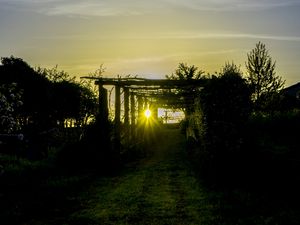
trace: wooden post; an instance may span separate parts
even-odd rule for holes
[[[125,135],[126,143],[128,143],[129,139],[129,89],[130,88],[126,87],[124,89],[124,121]]]
[[[100,123],[108,120],[108,106],[107,95],[107,91],[100,83],[99,85],[99,117]]]
[[[135,127],[135,98],[134,93],[131,93],[130,96],[130,101],[131,111],[130,109],[131,113],[131,138],[134,139],[135,137],[135,132],[136,134]]]
[[[165,110],[165,114],[164,118],[165,120],[165,124],[169,123],[168,122],[168,112],[169,111]]]
[[[142,124],[143,114],[142,116],[143,112],[143,98],[140,96],[139,95],[137,99],[138,101],[138,113],[137,124],[136,137],[139,138],[139,142],[141,140],[142,136],[142,132],[143,128]]]
[[[120,87],[119,85],[115,85],[115,113],[114,126],[115,132],[114,130],[115,138],[115,150],[119,152],[120,150],[120,136],[121,138],[120,131],[120,115],[121,111],[120,96]]]
[[[103,147],[106,148],[103,150],[111,150],[110,133],[110,128],[108,118],[108,94],[107,89],[103,88],[103,84],[98,84],[99,86],[99,108],[97,118],[96,117],[97,123],[97,132],[99,131],[98,137],[97,140],[99,143],[99,147],[101,148],[101,152],[96,153],[95,158],[98,162],[101,162]]]
[[[151,104],[151,106],[152,116],[154,121],[158,121],[158,108],[156,103],[155,103]]]
[[[143,100],[141,96],[138,96],[138,125],[139,127],[141,122],[143,110]]]
[[[143,111],[144,111],[148,109],[148,100],[145,96],[144,99],[144,106]]]

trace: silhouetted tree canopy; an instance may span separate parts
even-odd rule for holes
[[[246,81],[242,76],[240,69],[234,64],[226,63],[218,77],[214,76],[210,79],[208,81],[204,89],[200,93],[200,97],[202,101],[204,111],[208,120],[214,123],[218,121],[221,121],[228,124],[229,123],[236,125],[234,126],[241,124],[246,121],[249,115],[250,111],[250,91]]]
[[[42,121],[48,116],[49,112],[49,105],[48,107],[50,89],[49,91],[50,80],[37,73],[25,62],[19,58],[11,57],[7,58],[2,58],[1,60],[2,64],[0,72],[0,81],[7,84],[16,83],[18,89],[22,91],[22,97],[23,104],[21,113],[22,121],[24,122],[30,120],[37,120],[43,118]]]
[[[204,71],[200,70],[198,70],[198,67],[194,66],[195,65],[189,66],[185,63],[179,63],[179,64],[176,70],[175,69],[175,73],[171,73],[173,74],[169,76],[167,74],[166,78],[168,79],[177,80],[183,80],[196,79],[200,79],[204,73]]]
[[[9,84],[4,84],[0,85],[0,134],[7,133],[11,133],[15,132],[20,129],[20,127],[18,121],[18,114],[19,109],[23,104],[22,100],[21,102],[21,97],[22,93],[17,88],[17,87],[16,83],[13,83]]]
[[[244,138],[243,134],[243,130],[251,112],[251,103],[249,87],[240,70],[235,64],[226,63],[219,74],[206,79],[203,89],[199,92],[194,105],[195,109],[190,117],[188,126],[189,132],[194,131],[196,139],[196,145],[192,143],[191,157],[196,161],[200,174],[209,180],[214,182],[221,181],[222,177],[234,170],[238,156],[241,152]]]
[[[15,83],[16,85],[15,89],[22,93],[21,96],[21,101],[24,103],[20,110],[19,123],[25,125],[29,123],[33,124],[41,130],[48,129],[59,124],[63,126],[64,119],[71,119],[75,120],[77,125],[81,125],[87,122],[88,118],[96,114],[96,97],[92,90],[80,83],[75,81],[75,79],[70,77],[66,72],[57,70],[57,66],[52,69],[45,69],[39,68],[35,70],[22,60],[23,59],[12,57],[7,57],[1,58],[0,75],[0,83],[5,84],[10,84]]]
[[[166,78],[172,80],[186,80],[199,79],[203,79],[202,75],[204,74],[204,71],[198,69],[198,67],[194,66],[195,65],[190,66],[185,63],[180,63],[175,71],[175,72],[170,75],[166,75]],[[188,87],[180,89],[179,89],[175,92],[178,94],[179,98],[182,97],[186,100],[183,101],[185,102],[183,105],[179,106],[175,106],[178,107],[182,109],[186,115],[190,113],[193,111],[193,107],[192,107],[191,103],[193,103],[195,96],[198,93],[197,88],[193,87]]]
[[[246,67],[248,74],[248,81],[250,86],[252,90],[252,97],[254,101],[259,108],[271,99],[273,98],[273,94],[278,92],[284,87],[284,82],[281,77],[276,75],[275,68],[276,62],[274,62],[269,54],[268,50],[266,48],[265,44],[258,42],[256,46],[251,52],[247,54],[248,60],[246,63]]]

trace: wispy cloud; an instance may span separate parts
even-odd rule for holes
[[[205,11],[234,11],[238,10],[243,11],[262,10],[267,9],[278,7],[284,7],[289,6],[300,5],[300,2],[297,0],[288,0],[284,1],[280,0],[250,0],[252,1],[246,0],[192,0],[164,0],[174,5],[176,5],[180,7],[184,7],[189,9]]]
[[[153,0],[149,1],[143,0],[67,0],[0,0],[0,3],[16,7],[19,7],[20,10],[25,7],[46,15],[85,16],[83,17],[94,16],[119,16],[138,15],[150,13],[161,12],[168,10],[173,10],[186,9],[193,10],[212,11],[251,10],[267,9],[277,7],[291,6],[296,5],[300,6],[299,0],[250,0],[192,0]]]
[[[242,33],[223,33],[221,32],[217,33],[213,33],[205,32],[207,33],[197,32],[181,32],[171,32],[165,33],[159,32],[145,35],[135,34],[134,35],[130,34],[125,34],[121,36],[108,36],[96,34],[91,35],[85,34],[75,35],[69,34],[71,35],[57,35],[37,36],[33,39],[42,40],[66,40],[87,41],[110,40],[164,40],[168,39],[173,40],[180,40],[203,39],[253,39],[270,40],[285,41],[300,42],[300,36],[286,36],[266,34]]]
[[[141,13],[137,10],[137,9],[126,6],[126,4],[122,4],[118,5],[111,3],[107,2],[87,1],[83,1],[81,2],[62,2],[64,3],[54,5],[46,8],[40,9],[40,12],[49,15],[61,15],[84,16],[106,16],[127,15],[137,15]]]
[[[147,1],[129,0],[66,0],[0,0],[0,3],[14,7],[20,10],[25,7],[30,8],[34,11],[44,14],[52,16],[80,16],[84,17],[95,16],[120,16],[139,15],[157,11],[159,9],[167,5],[164,1],[158,0]]]
[[[193,31],[187,32],[184,31],[180,32],[158,33],[152,34],[154,35],[148,34],[144,36],[139,34],[133,35],[125,35],[119,38],[122,39],[177,39],[182,40],[187,39],[258,39],[269,40],[286,41],[290,41],[299,42],[300,40],[300,36],[285,36],[273,34],[265,34],[245,33],[241,33],[211,32],[199,32],[195,31],[194,33]]]
[[[275,35],[261,34],[241,33],[206,33],[188,32],[184,32],[182,33],[178,33],[163,35],[159,38],[169,39],[167,38],[174,39],[264,39],[269,40],[288,41],[300,41],[300,37],[298,36],[285,36]]]

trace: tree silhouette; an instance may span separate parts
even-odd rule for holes
[[[0,81],[4,84],[9,84],[16,83],[17,87],[22,93],[21,100],[24,104],[20,110],[20,120],[23,125],[29,122],[33,122],[40,125],[38,127],[42,128],[49,125],[45,123],[49,121],[45,118],[49,118],[49,106],[50,94],[51,92],[49,88],[50,83],[48,79],[44,77],[39,74],[28,64],[20,58],[12,57],[7,57],[1,58]]]
[[[57,65],[54,67],[49,69],[45,68],[37,67],[35,70],[36,72],[44,77],[45,77],[52,82],[55,83],[66,81],[76,82],[75,81],[75,77],[70,77],[70,76],[67,72],[58,70],[58,65]]]
[[[236,75],[242,77],[242,73],[240,69],[241,68],[237,66],[237,65],[232,62],[233,63],[226,62],[224,66],[222,67],[221,72],[219,75],[222,76],[229,76]]]
[[[12,83],[10,84],[4,84],[0,85],[0,133],[12,133],[20,129],[20,125],[18,122],[18,110],[23,103],[21,100],[21,91],[17,88],[17,84],[16,83]]]
[[[34,126],[37,130],[42,131],[55,127],[59,124],[59,125],[63,126],[66,119],[71,119],[75,121],[78,126],[86,124],[88,120],[96,114],[96,97],[92,90],[87,86],[77,81],[64,71],[59,71],[57,66],[51,69],[46,69],[40,68],[34,69],[22,59],[11,56],[1,58],[0,73],[0,83],[10,85],[14,83],[17,86],[15,87],[20,93],[20,99],[23,103],[19,110],[19,118],[20,124]],[[4,96],[3,91],[2,92],[2,96]]]
[[[280,76],[276,76],[275,68],[276,62],[274,62],[269,54],[268,50],[266,48],[265,44],[258,42],[256,46],[251,52],[247,54],[248,61],[246,63],[246,67],[248,74],[248,82],[252,90],[252,98],[256,105],[260,106],[270,98],[274,93],[278,93],[279,90],[283,88],[284,82]]]
[[[170,75],[166,75],[166,78],[172,80],[182,80],[203,79],[202,75],[204,74],[204,71],[198,69],[198,67],[194,66],[195,65],[190,66],[185,63],[180,63],[175,71],[175,72]],[[178,94],[178,98],[183,97],[184,101],[183,105],[178,105],[175,107],[180,108],[184,111],[184,112],[186,116],[190,114],[193,110],[194,109],[191,103],[193,103],[194,99],[197,94],[198,93],[197,88],[191,87],[187,87],[176,90],[175,93]]]
[[[195,65],[189,66],[185,63],[179,63],[178,67],[177,68],[173,74],[169,76],[167,74],[166,78],[168,79],[175,80],[183,80],[196,79],[200,79],[204,73],[204,71],[200,70],[198,70],[198,67],[194,66]]]
[[[232,124],[235,126],[239,126],[244,123],[247,119],[249,115],[250,105],[250,92],[246,80],[242,76],[241,72],[238,67],[234,64],[230,64],[226,63],[221,72],[218,76],[214,76],[208,80],[203,90],[199,93],[202,109],[205,115],[206,125],[211,128],[217,124],[225,125]],[[221,131],[218,129],[213,129],[214,134]]]

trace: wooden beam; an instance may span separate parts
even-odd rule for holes
[[[172,87],[177,87],[192,86],[194,87],[199,86],[204,86],[202,85],[206,82],[205,81],[200,79],[180,80],[159,79],[142,79],[138,80],[134,79],[125,79],[105,78],[97,78],[87,77],[83,77],[81,78],[90,79],[96,79],[95,84],[109,85],[130,86],[157,86],[169,88]]]

